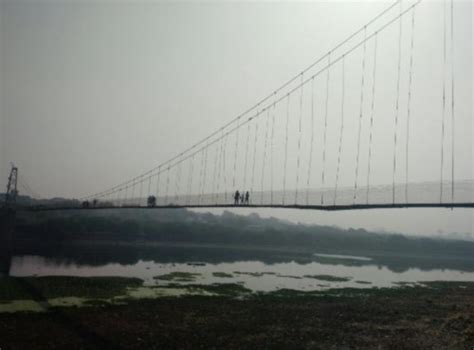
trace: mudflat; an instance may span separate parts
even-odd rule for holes
[[[414,349],[435,348],[472,349],[474,345],[474,283],[462,282],[432,282],[422,286],[400,286],[400,288],[342,289],[323,292],[301,292],[285,290],[269,293],[249,293],[243,288],[231,285],[203,287],[210,295],[190,295],[138,299],[128,298],[112,303],[104,300],[88,301],[86,307],[51,306],[43,312],[26,312],[0,313],[0,345],[1,349],[104,348],[158,349],[173,348],[193,349],[198,348],[243,348],[328,349],[333,348]],[[52,296],[73,296],[76,289],[79,297],[85,295],[76,285],[83,285],[82,279],[69,280],[70,292],[66,287],[59,293],[52,286],[62,280],[57,279],[33,285],[38,294],[35,298],[40,298],[46,285]],[[102,297],[121,293],[128,280],[115,280],[99,279],[88,284]],[[10,287],[11,295],[4,293],[2,303],[15,299],[15,289]],[[133,288],[139,285],[136,279],[130,279]],[[9,280],[9,285],[19,282]],[[197,286],[187,287],[196,290]],[[110,290],[103,294],[102,289]]]

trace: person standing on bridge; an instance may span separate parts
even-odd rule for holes
[[[248,205],[249,205],[249,191],[246,191],[245,196],[245,204]]]
[[[238,205],[239,203],[240,196],[240,192],[237,190],[234,195],[234,205]]]

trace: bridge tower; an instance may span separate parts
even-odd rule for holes
[[[18,172],[18,167],[16,167],[13,163],[12,166],[8,180],[7,189],[5,196],[5,207],[10,208],[14,207],[16,203],[16,200],[18,192],[17,188]]]
[[[15,206],[18,192],[17,188],[18,172],[18,168],[12,164],[11,172],[8,179],[7,190],[5,197],[4,207],[0,209],[0,276],[7,276],[9,273],[11,262],[13,243],[13,234],[15,226],[16,213]]]

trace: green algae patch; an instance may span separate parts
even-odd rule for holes
[[[165,288],[181,288],[185,289],[194,293],[199,292],[205,292],[211,295],[215,296],[228,297],[232,298],[245,297],[249,296],[253,294],[252,290],[245,287],[239,283],[213,283],[215,284],[203,285],[202,284],[196,285],[197,284],[186,285],[172,284],[162,287]]]
[[[285,298],[289,298],[304,297],[321,295],[321,294],[315,291],[302,291],[290,289],[283,288],[278,290],[265,293],[264,292],[258,293],[258,296],[263,298],[268,297]]]
[[[201,275],[200,273],[180,272],[172,272],[168,274],[160,275],[153,277],[156,280],[168,281],[177,282],[194,282],[198,276],[202,276]]]
[[[1,303],[16,300],[35,300],[44,301],[49,299],[58,298],[71,297],[105,299],[125,294],[128,288],[141,286],[144,282],[140,279],[136,278],[108,277],[86,277],[46,276],[48,277],[8,277],[0,279],[0,299]]]
[[[158,288],[144,287],[140,287],[129,291],[125,298],[140,299],[146,299],[162,297],[167,296],[173,296],[175,297],[185,295],[187,291],[183,288]]]
[[[127,295],[128,296],[115,298],[116,300],[125,299],[151,299],[165,297],[178,297],[190,295],[209,296],[214,296],[215,294],[209,292],[202,288],[190,288],[182,287],[184,288],[171,287],[173,288],[165,287],[141,287],[130,290]]]
[[[81,277],[49,276],[47,277],[9,277],[0,279],[0,313],[11,312],[39,312],[46,311],[52,308],[94,306],[108,304],[116,297],[126,295],[130,288],[136,288],[142,285],[143,281],[137,278],[105,277]]]
[[[241,275],[246,275],[254,277],[261,277],[265,275],[276,275],[276,273],[274,272],[248,272],[234,271],[234,274]]]
[[[70,306],[80,307],[85,306],[88,299],[84,298],[74,297],[64,297],[60,298],[57,298],[49,299],[48,302],[51,307],[72,307]]]
[[[54,298],[44,301],[37,301],[29,299],[21,300],[14,300],[4,303],[0,305],[0,313],[27,312],[43,312],[55,307],[78,307],[87,306],[88,299],[84,298],[74,297],[62,297],[58,298]]]
[[[146,286],[130,289],[126,295],[120,297],[116,297],[114,301],[120,300],[141,299],[150,299],[166,297],[202,296],[216,297],[214,296],[237,298],[252,295],[252,291],[237,283],[218,283],[207,285],[201,285],[191,284],[183,285],[174,283],[163,286]]]
[[[39,303],[33,300],[14,300],[12,301],[0,304],[0,313],[4,313],[25,312],[43,312],[47,310]]]
[[[351,277],[341,277],[330,275],[305,275],[302,277],[307,278],[311,278],[323,281],[332,282],[347,282],[351,280]]]
[[[277,277],[286,278],[297,279],[301,279],[304,277],[299,276],[289,275],[277,274]]]
[[[233,276],[233,275],[228,273],[222,272],[214,272],[211,274],[215,277],[222,278],[232,278]]]
[[[6,278],[0,280],[0,313],[29,312],[42,312],[59,308],[68,308],[97,307],[127,305],[142,299],[201,297],[240,299],[304,298],[327,297],[333,298],[376,297],[409,297],[418,296],[422,292],[427,298],[460,289],[472,290],[474,282],[446,282],[398,283],[395,288],[362,288],[358,287],[342,288],[330,288],[329,284],[318,284],[323,289],[305,291],[289,289],[284,289],[268,292],[255,292],[245,286],[242,282],[205,284],[186,283],[181,284],[179,280],[190,274],[173,273],[179,277],[177,281],[169,278],[169,283],[157,286],[144,286],[142,280],[133,278],[101,277],[92,278],[70,277]],[[354,281],[359,284],[369,284],[364,281]],[[191,274],[194,278],[200,274]],[[319,277],[326,275],[315,275]]]
[[[252,294],[252,290],[249,289],[240,284],[232,283],[228,283],[224,284],[213,284],[200,287],[208,292],[216,294],[220,296],[231,297],[240,297],[247,296]]]
[[[109,305],[123,305],[137,299],[152,299],[166,297],[202,296],[209,297],[219,296],[232,297],[239,297],[252,294],[250,290],[239,284],[186,285],[172,283],[165,286],[143,286],[143,280],[122,278],[80,278],[58,277],[42,278],[10,278],[0,280],[2,284],[1,294],[0,313],[25,312],[43,312],[54,308],[73,307],[101,307]],[[182,279],[182,275],[177,279]]]

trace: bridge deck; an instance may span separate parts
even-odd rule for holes
[[[275,208],[290,209],[313,210],[331,211],[354,210],[379,209],[415,208],[474,208],[474,203],[470,202],[462,203],[397,203],[361,204],[339,205],[307,205],[289,204],[285,205],[281,204],[247,205],[220,204],[186,205],[162,205],[152,207],[128,205],[126,206],[101,206],[85,208],[79,207],[40,207],[18,208],[18,210],[29,211],[49,211],[72,210],[88,210],[121,209],[174,209],[187,208],[191,209],[206,208]]]

